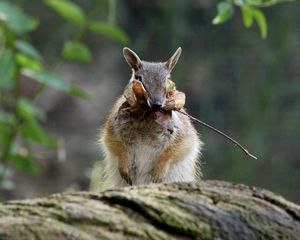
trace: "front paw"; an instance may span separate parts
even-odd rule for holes
[[[129,168],[124,168],[126,169],[122,168],[123,169],[119,168],[119,171],[121,176],[125,181],[127,184],[132,185],[132,180],[131,180]]]
[[[157,183],[162,183],[163,181],[161,177],[154,177],[153,179],[153,183],[159,184]]]
[[[153,183],[161,183],[162,181],[161,173],[160,175],[159,172],[157,170],[153,169],[150,173],[152,180]]]

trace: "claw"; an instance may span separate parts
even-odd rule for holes
[[[161,174],[157,174],[159,173],[154,169],[153,169],[150,174],[152,176],[153,182],[154,183],[161,183],[162,181]]]
[[[122,169],[119,168],[119,171],[121,176],[125,181],[128,185],[132,185],[132,181],[130,177],[129,169],[127,168],[126,170]]]
[[[154,177],[156,178],[153,178],[153,183],[161,183],[162,181],[162,179],[158,177]]]

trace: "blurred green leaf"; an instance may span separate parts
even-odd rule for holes
[[[83,43],[76,41],[69,41],[65,43],[63,50],[63,57],[67,60],[77,61],[86,63],[91,61],[92,60],[92,56],[90,51],[87,46]]]
[[[33,160],[29,155],[22,155],[18,153],[14,153],[13,155],[12,153],[9,157],[10,162],[15,168],[32,175],[37,175],[41,173],[41,169],[40,168]]]
[[[122,43],[128,43],[129,39],[129,38],[125,32],[124,32],[119,28],[115,26],[99,21],[95,21],[90,23],[89,27],[93,32],[98,33],[102,35],[106,36]]]
[[[255,19],[259,27],[261,35],[261,36],[264,40],[267,36],[267,31],[268,31],[266,19],[262,11],[258,9],[252,9],[253,15],[253,16]]]
[[[9,137],[8,137],[11,131],[9,130],[11,129],[9,125],[1,121],[0,122],[0,145],[4,145],[7,144],[8,140]]]
[[[262,2],[262,0],[246,0],[247,4],[252,5],[258,5],[262,4],[263,0]],[[267,0],[268,1],[264,0],[264,1],[265,2],[269,1]]]
[[[0,21],[5,23],[8,29],[16,34],[22,34],[26,32],[34,30],[38,25],[38,20],[34,19],[26,14],[18,7],[7,1],[0,1]]]
[[[246,4],[246,0],[233,0],[233,3],[238,6],[244,6]]]
[[[0,82],[0,88],[9,88],[15,85],[15,80],[13,76],[14,74],[15,68],[15,64],[13,54],[11,50],[9,49],[2,49],[2,51],[0,57],[0,77],[1,75]]]
[[[65,82],[60,79],[54,75],[49,73],[43,72],[35,72],[29,69],[23,69],[22,72],[23,75],[35,80],[46,85],[47,86],[63,91],[72,95],[80,97],[86,100],[88,100],[92,98],[85,92],[79,88]]]
[[[33,104],[30,100],[23,98],[22,97],[19,101],[18,106],[18,112],[22,118],[32,121],[32,118],[36,117],[41,120],[45,120],[46,118],[45,112],[37,106]]]
[[[15,120],[13,115],[4,111],[0,111],[0,122],[2,122],[9,125],[9,124],[13,124]]]
[[[79,97],[85,100],[91,100],[92,97],[87,93],[81,89],[77,87],[71,85],[70,88],[69,93],[74,96]]]
[[[63,0],[47,0],[46,3],[49,6],[55,10],[60,16],[69,21],[76,24],[83,25],[85,21],[85,15],[83,11],[80,7],[80,6],[71,1]]]
[[[234,8],[232,4],[228,2],[223,1],[223,2],[218,3],[217,8],[218,12],[216,17],[212,20],[212,23],[216,25],[219,24],[221,24],[229,20],[232,16],[234,12]]]
[[[246,5],[256,7],[267,7],[277,4],[285,2],[291,2],[295,0],[244,0],[245,3],[243,4]],[[234,0],[236,1],[238,0],[236,0]],[[240,1],[242,0],[239,0]]]
[[[32,70],[35,71],[39,72],[43,71],[43,65],[39,62],[28,57],[20,53],[16,53],[18,54],[15,54],[16,61],[19,66],[23,68],[27,68]]]
[[[44,131],[44,129],[33,119],[30,120],[32,121],[28,121],[23,124],[20,129],[21,135],[23,138],[32,140],[33,141],[45,147],[55,148],[58,146],[57,142],[54,138]]]
[[[253,22],[253,15],[252,8],[248,7],[241,7],[241,9],[243,17],[243,22],[245,27],[248,28],[252,26]]]
[[[27,56],[32,58],[38,61],[42,61],[42,57],[38,51],[28,42],[21,40],[17,40],[16,42],[16,46],[17,50],[18,50]]]
[[[43,72],[36,72],[29,69],[23,69],[22,72],[22,74],[28,77],[46,85],[47,86],[60,90],[65,92],[69,92],[70,90],[70,85],[66,83],[65,82],[54,75],[49,73]]]

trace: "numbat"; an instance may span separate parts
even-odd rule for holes
[[[140,60],[136,53],[128,48],[124,48],[123,53],[127,62],[132,69],[132,76],[122,95],[115,103],[101,132],[101,136],[100,141],[105,157],[102,167],[102,174],[101,189],[111,188],[132,185],[189,181],[194,181],[199,179],[200,171],[198,158],[202,144],[194,127],[188,117],[175,111],[183,108],[185,101],[185,97],[184,93],[177,91],[174,83],[170,80],[170,75],[180,56],[182,48],[178,48],[174,55],[167,62],[149,62]]]

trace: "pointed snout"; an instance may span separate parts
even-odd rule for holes
[[[155,102],[151,104],[151,108],[154,110],[158,110],[162,107],[162,103],[160,102]]]
[[[153,110],[159,110],[163,105],[164,104],[160,101],[148,101],[148,103],[149,107]]]

